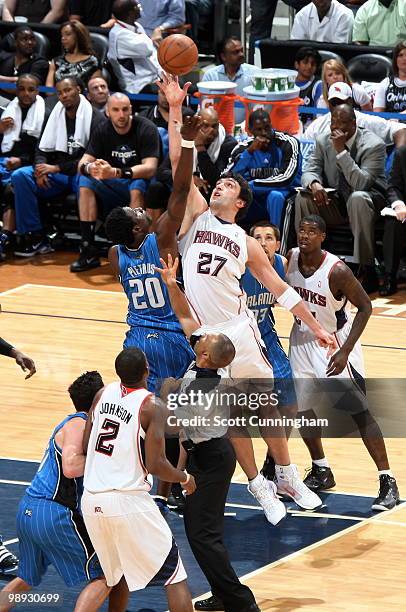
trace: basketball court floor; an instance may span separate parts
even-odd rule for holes
[[[293,502],[288,504],[288,517],[277,528],[267,523],[260,508],[246,490],[245,479],[238,468],[234,476],[225,515],[226,540],[232,562],[238,574],[253,590],[262,611],[292,612],[298,610],[312,612],[406,610],[405,572],[406,568],[406,501],[385,514],[370,513],[370,505],[378,489],[376,471],[360,439],[326,439],[326,450],[336,478],[337,486],[323,497],[324,507],[317,513],[302,512]],[[83,370],[98,369],[107,383],[114,379],[114,358],[121,349],[125,330],[126,299],[112,277],[108,266],[76,276],[69,273],[68,266],[74,255],[51,254],[32,261],[12,262],[0,266],[0,335],[35,359],[38,373],[28,381],[12,360],[3,358],[0,365],[1,414],[0,475],[0,532],[11,550],[19,552],[15,529],[15,513],[19,500],[36,469],[52,429],[72,409],[66,388]],[[362,338],[368,377],[385,378],[389,387],[396,384],[396,378],[406,378],[406,294],[404,290],[392,298],[374,300],[374,313]],[[185,563],[193,596],[199,598],[208,591],[208,586],[191,553],[184,534],[182,518],[171,512],[169,519]],[[406,455],[404,451],[405,432],[399,430],[399,437],[387,439],[392,468],[398,480],[402,500],[406,498]],[[164,612],[167,608],[163,589],[155,588],[132,596],[128,610],[132,612]],[[57,610],[69,611],[73,609],[77,591],[66,589],[52,568],[37,593],[59,593],[60,599]],[[310,464],[302,440],[295,436],[290,443],[291,457],[302,473]],[[291,315],[277,307],[277,326],[285,347],[291,324]],[[258,463],[262,464],[265,449],[262,441],[255,440]],[[38,605],[20,608],[43,610]],[[6,583],[0,578],[0,587]]]

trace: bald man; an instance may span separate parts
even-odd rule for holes
[[[107,117],[92,134],[88,147],[79,164],[81,176],[79,183],[79,211],[81,231],[81,243],[79,259],[70,266],[71,272],[80,272],[100,266],[100,260],[94,244],[94,234],[98,211],[96,196],[103,209],[102,217],[119,204],[133,208],[144,207],[144,195],[149,181],[156,173],[160,151],[159,134],[155,125],[145,117],[133,116],[130,100],[125,94],[115,93],[108,98],[106,111]]]
[[[208,107],[200,111],[200,115],[204,121],[199,134],[195,142],[197,153],[197,171],[198,175],[195,181],[198,187],[205,193],[210,193],[220,177],[221,173],[226,167],[232,151],[237,144],[233,136],[226,134],[225,128],[219,121],[217,111],[212,107]]]

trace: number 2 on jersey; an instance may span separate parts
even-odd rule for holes
[[[197,273],[204,274],[213,276],[217,276],[220,271],[223,267],[227,261],[227,258],[222,257],[218,256],[214,256],[209,253],[201,252],[199,255],[199,261],[197,265]],[[211,266],[212,262],[218,262],[213,271],[211,270]]]
[[[144,282],[140,279],[129,279],[129,286],[135,290],[131,295],[133,303],[135,309],[154,308],[162,308],[165,304],[165,300],[159,278],[155,277],[147,277]]]
[[[116,439],[120,428],[120,423],[119,423],[108,418],[106,418],[103,423],[102,428],[105,432],[99,434],[96,442],[95,449],[96,451],[108,456],[112,455],[114,448],[114,444],[107,444],[105,443]]]

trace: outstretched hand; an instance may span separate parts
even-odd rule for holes
[[[194,141],[199,133],[200,129],[204,123],[202,119],[198,114],[193,116],[186,116],[184,119],[183,124],[180,129],[180,132],[183,139],[187,140]]]
[[[180,87],[178,77],[174,75],[162,71],[161,80],[156,81],[157,86],[167,99],[169,106],[182,106],[183,102],[187,95],[191,82],[187,82],[182,88]]]
[[[161,261],[162,268],[155,267],[155,270],[160,273],[162,279],[166,286],[172,286],[177,285],[176,276],[179,260],[177,256],[173,261],[172,255],[168,252],[168,264],[163,260],[165,259],[160,258],[160,263]]]
[[[16,362],[21,368],[25,372],[29,371],[25,378],[26,380],[32,376],[36,373],[36,369],[34,361],[29,357],[19,351],[15,351],[14,357]]]

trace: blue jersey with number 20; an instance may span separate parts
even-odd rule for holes
[[[141,245],[136,249],[129,249],[122,245],[118,245],[118,253],[120,280],[129,302],[127,320],[128,325],[132,327],[142,327],[165,331],[182,332],[181,326],[172,309],[166,287],[162,281],[159,272],[155,271],[155,266],[161,267],[159,250],[155,233],[147,235]]]

